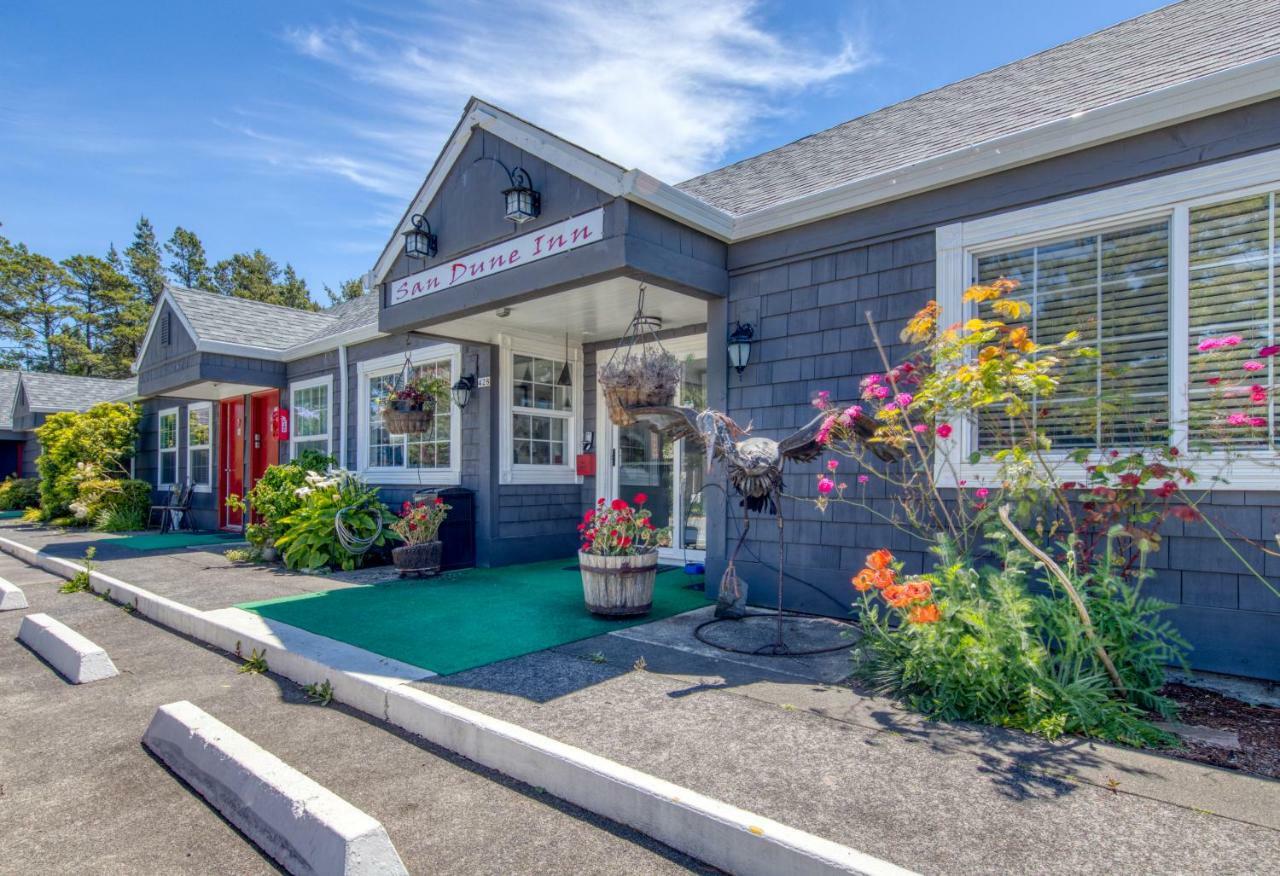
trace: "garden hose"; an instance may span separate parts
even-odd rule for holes
[[[368,551],[381,536],[383,528],[383,522],[381,513],[374,513],[375,530],[373,534],[367,538],[355,535],[343,522],[343,515],[348,512],[356,510],[358,506],[352,505],[340,509],[335,515],[334,524],[335,532],[340,543],[345,550],[353,554],[362,555]]]

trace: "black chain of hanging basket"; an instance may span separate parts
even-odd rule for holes
[[[629,426],[636,422],[627,410],[636,407],[671,405],[674,400],[680,376],[679,362],[662,344],[658,334],[662,326],[661,318],[644,314],[646,286],[640,283],[636,310],[618,346],[614,348],[607,363],[596,375],[602,387],[611,421],[618,426]]]

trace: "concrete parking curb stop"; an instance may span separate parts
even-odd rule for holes
[[[19,630],[18,640],[28,646],[73,684],[81,684],[106,679],[119,674],[105,650],[70,628],[44,613],[33,613],[23,617]]]
[[[303,685],[328,680],[338,701],[527,784],[540,787],[569,802],[633,828],[710,865],[734,874],[760,874],[902,876],[909,871],[842,845],[784,825],[409,686],[406,674],[371,665],[369,660],[394,663],[323,637],[306,638],[291,628],[287,646],[278,626],[265,627],[257,617],[233,608],[205,613],[93,570],[90,574],[91,589],[134,606],[136,613],[186,635],[233,653],[265,652],[270,670]],[[66,579],[84,570],[82,566],[0,536],[0,550]]]
[[[24,609],[28,607],[28,602],[22,590],[7,580],[0,578],[0,611]]]
[[[144,735],[143,744],[219,812],[290,873],[354,876],[395,876],[408,873],[381,823],[189,702],[180,701],[159,707]]]

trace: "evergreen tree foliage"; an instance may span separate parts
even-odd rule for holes
[[[135,228],[134,240],[125,252],[129,275],[149,305],[154,305],[162,293],[165,280],[162,251],[153,227],[145,216],[140,216]]]
[[[336,291],[327,284],[323,287],[329,301],[329,305],[334,306],[363,296],[366,291],[360,278],[352,278],[342,282]]]
[[[213,269],[213,284],[215,291],[227,296],[238,297],[279,305],[311,310],[318,309],[311,300],[305,281],[298,277],[291,265],[287,264],[282,272],[278,263],[259,249],[249,253],[238,253],[218,262]]]
[[[213,290],[205,248],[196,233],[178,225],[164,247],[171,257],[168,267],[171,274],[182,286],[194,289]]]
[[[32,252],[22,243],[14,244],[0,236],[0,338],[8,344],[0,358],[6,366],[45,371],[60,369],[61,362],[58,338],[69,312],[67,300],[68,273],[49,257]]]

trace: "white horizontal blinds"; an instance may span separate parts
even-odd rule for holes
[[[1266,404],[1254,405],[1249,395],[1223,400],[1207,380],[1216,376],[1239,377],[1244,362],[1255,358],[1259,348],[1276,343],[1277,332],[1276,223],[1276,193],[1270,193],[1192,209],[1190,213],[1189,278],[1189,432],[1192,442],[1255,448],[1276,442],[1276,410],[1270,391]],[[1228,335],[1240,335],[1241,343],[1208,356],[1196,348],[1203,339]],[[1224,427],[1222,419],[1235,411],[1267,418],[1266,428]],[[1276,357],[1258,359],[1265,367],[1253,373],[1252,382],[1270,388],[1276,386]]]
[[[1056,241],[978,258],[977,281],[987,283],[1004,276],[1022,284],[1011,297],[1026,301],[1032,309],[1023,322],[1038,344],[1058,343],[1068,332],[1078,332],[1080,344],[1099,350],[1099,358],[1071,359],[1059,373],[1059,387],[1051,400],[1035,400],[1034,409],[1041,430],[1060,448],[1122,445],[1132,443],[1153,432],[1163,433],[1168,428],[1169,392],[1169,229],[1167,221]],[[993,414],[979,423],[979,448],[998,446],[1012,438],[1012,424]],[[980,316],[993,317],[989,304],[982,305]]]

